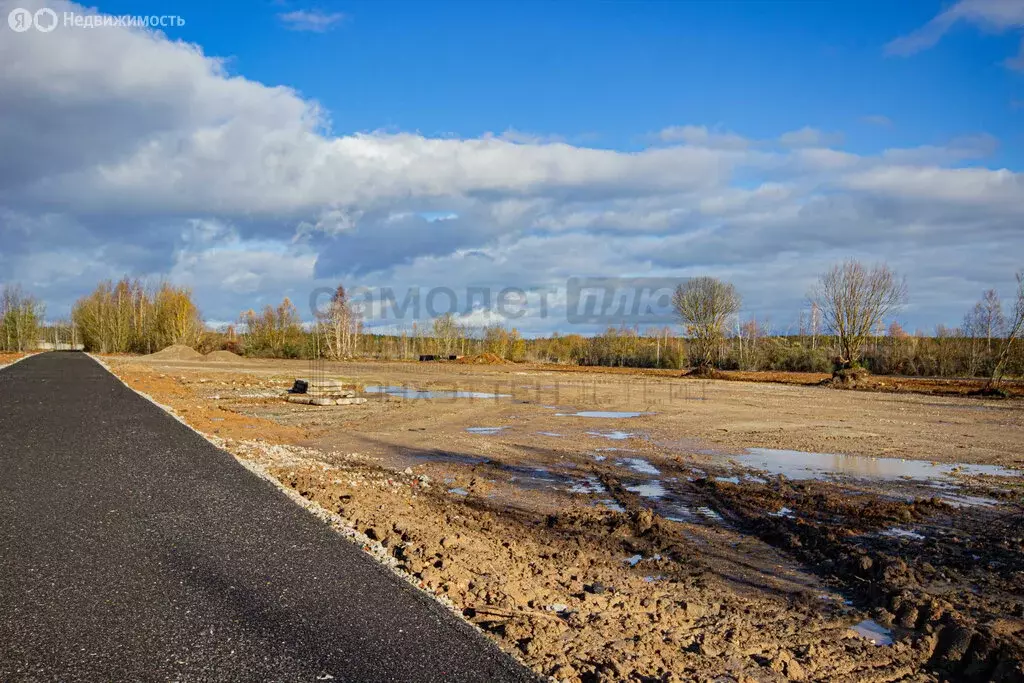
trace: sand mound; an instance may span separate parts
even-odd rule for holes
[[[185,345],[175,344],[155,353],[145,356],[146,358],[166,360],[202,360],[204,356],[190,347]]]
[[[457,360],[456,363],[469,364],[506,364],[506,361],[496,354],[490,352],[472,356],[465,356]]]
[[[240,362],[244,359],[237,354],[227,350],[216,350],[205,355],[205,360],[213,362],[223,362],[236,363]]]

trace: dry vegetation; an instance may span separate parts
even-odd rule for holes
[[[40,331],[42,308],[16,288],[5,288],[0,311],[0,349],[27,349],[38,337],[83,341],[86,350],[104,353],[150,353],[176,343],[190,346],[205,354],[219,349],[257,358],[301,358],[414,360],[423,355],[489,357],[517,363],[675,370],[698,366],[706,376],[803,383],[838,372],[870,389],[901,389],[958,393],[985,388],[990,394],[1003,378],[1024,377],[1024,346],[1019,338],[1024,328],[1024,280],[1019,279],[1016,300],[1006,314],[998,295],[990,289],[965,316],[962,327],[908,333],[893,321],[886,330],[883,323],[906,297],[906,284],[885,266],[866,267],[856,261],[837,265],[824,274],[795,333],[777,334],[755,317],[739,320],[739,294],[731,284],[708,278],[694,278],[677,290],[673,301],[685,334],[679,337],[671,328],[610,328],[599,335],[557,334],[544,338],[524,339],[516,329],[495,325],[479,329],[466,328],[454,314],[439,315],[428,328],[414,323],[408,330],[384,336],[363,327],[343,287],[338,287],[316,311],[312,326],[305,325],[296,306],[286,298],[278,305],[242,312],[237,323],[217,331],[205,329],[189,291],[164,284],[150,290],[137,281],[105,282],[75,304],[71,322]],[[989,379],[989,387],[978,387],[974,382],[910,382],[906,377]],[[1013,395],[1019,392],[1010,382],[997,390]],[[865,380],[860,367],[877,376],[892,376]]]
[[[43,324],[44,309],[41,303],[15,286],[5,286],[0,289],[0,352],[19,352],[33,349],[40,336]]]

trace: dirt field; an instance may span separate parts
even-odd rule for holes
[[[1024,505],[1024,402],[897,393],[852,392],[812,386],[687,379],[648,373],[589,373],[510,365],[351,363],[328,365],[329,376],[353,383],[368,400],[364,405],[316,407],[286,403],[280,395],[309,369],[305,361],[107,359],[116,373],[253,466],[357,530],[365,546],[426,590],[437,594],[537,671],[560,680],[963,680],[1020,680],[1024,675]]]

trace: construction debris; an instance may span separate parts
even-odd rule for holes
[[[306,379],[296,379],[286,398],[288,402],[300,404],[322,406],[345,405],[356,405],[365,403],[367,399],[356,396],[357,392],[354,386],[346,386],[341,380],[327,379],[310,380]]]
[[[338,398],[325,396],[318,396],[311,394],[289,394],[286,400],[291,403],[321,406],[346,405],[356,405],[366,403],[368,399],[359,397],[342,397]]]

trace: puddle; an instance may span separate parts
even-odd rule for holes
[[[892,635],[890,630],[883,627],[873,620],[864,620],[850,627],[860,636],[869,640],[874,644],[880,646],[887,646],[893,643]]]
[[[612,499],[601,499],[596,501],[595,500],[595,505],[599,504],[611,511],[621,513],[625,512],[625,508],[620,504],[616,501]]]
[[[369,385],[364,388],[364,393],[379,394],[384,394],[405,399],[486,399],[511,398],[511,394],[504,394],[456,390],[419,390],[414,387],[389,385]]]
[[[689,506],[678,503],[661,503],[655,507],[655,512],[667,520],[675,522],[692,522],[695,518],[692,510]]]
[[[705,506],[702,506],[697,508],[696,512],[707,519],[714,521],[719,522],[723,521],[721,516],[717,512],[712,509]]]
[[[627,468],[636,473],[656,476],[661,475],[660,470],[643,458],[626,458],[621,460],[616,461],[616,465]]]
[[[468,496],[468,492],[466,489],[459,487],[450,489],[449,488],[449,492],[461,496]]]
[[[539,435],[550,437],[562,437],[563,435],[559,433],[551,432],[546,432],[542,431],[536,433]]]
[[[1020,476],[1019,472],[995,465],[934,463],[927,461],[817,453],[759,448],[749,448],[744,455],[734,456],[730,459],[743,466],[796,480],[819,479],[841,476],[856,478],[893,480],[906,478],[925,480],[940,478],[953,478],[954,474],[1005,476]]]
[[[644,483],[626,487],[627,490],[636,494],[643,498],[654,499],[663,497],[667,494],[660,481],[655,481]]]
[[[953,507],[972,507],[976,506],[987,507],[997,506],[1000,502],[994,499],[975,496],[956,494],[944,494],[938,497]]]
[[[612,431],[610,432],[586,432],[587,435],[605,438],[615,440],[624,440],[635,436],[634,434],[620,431]]]
[[[607,489],[596,476],[588,476],[584,479],[576,482],[569,489],[569,493],[588,494],[598,494],[607,493]]]
[[[534,467],[515,465],[499,465],[501,470],[512,473],[510,480],[517,487],[529,489],[549,489],[561,486],[571,486],[577,482],[572,478],[554,473],[543,467]]]
[[[719,482],[736,484],[738,485],[742,482],[749,482],[763,484],[768,484],[767,480],[761,477],[748,474],[745,474],[741,476],[717,476],[713,478]]]
[[[497,427],[467,427],[464,431],[471,433],[485,435],[493,435],[498,433],[506,427],[502,426],[499,426]]]
[[[651,414],[644,412],[616,411],[580,411],[575,413],[556,413],[556,416],[575,416],[593,418],[627,418],[638,417],[642,415]]]
[[[685,496],[681,500],[678,493],[668,492],[668,500],[658,500],[652,507],[653,511],[668,521],[692,524],[702,524],[711,523],[717,525],[726,525],[725,520],[714,510],[706,506],[697,506],[693,504],[687,504]]]
[[[916,540],[924,540],[926,537],[922,534],[909,530],[894,527],[881,532],[880,535],[889,537]]]

